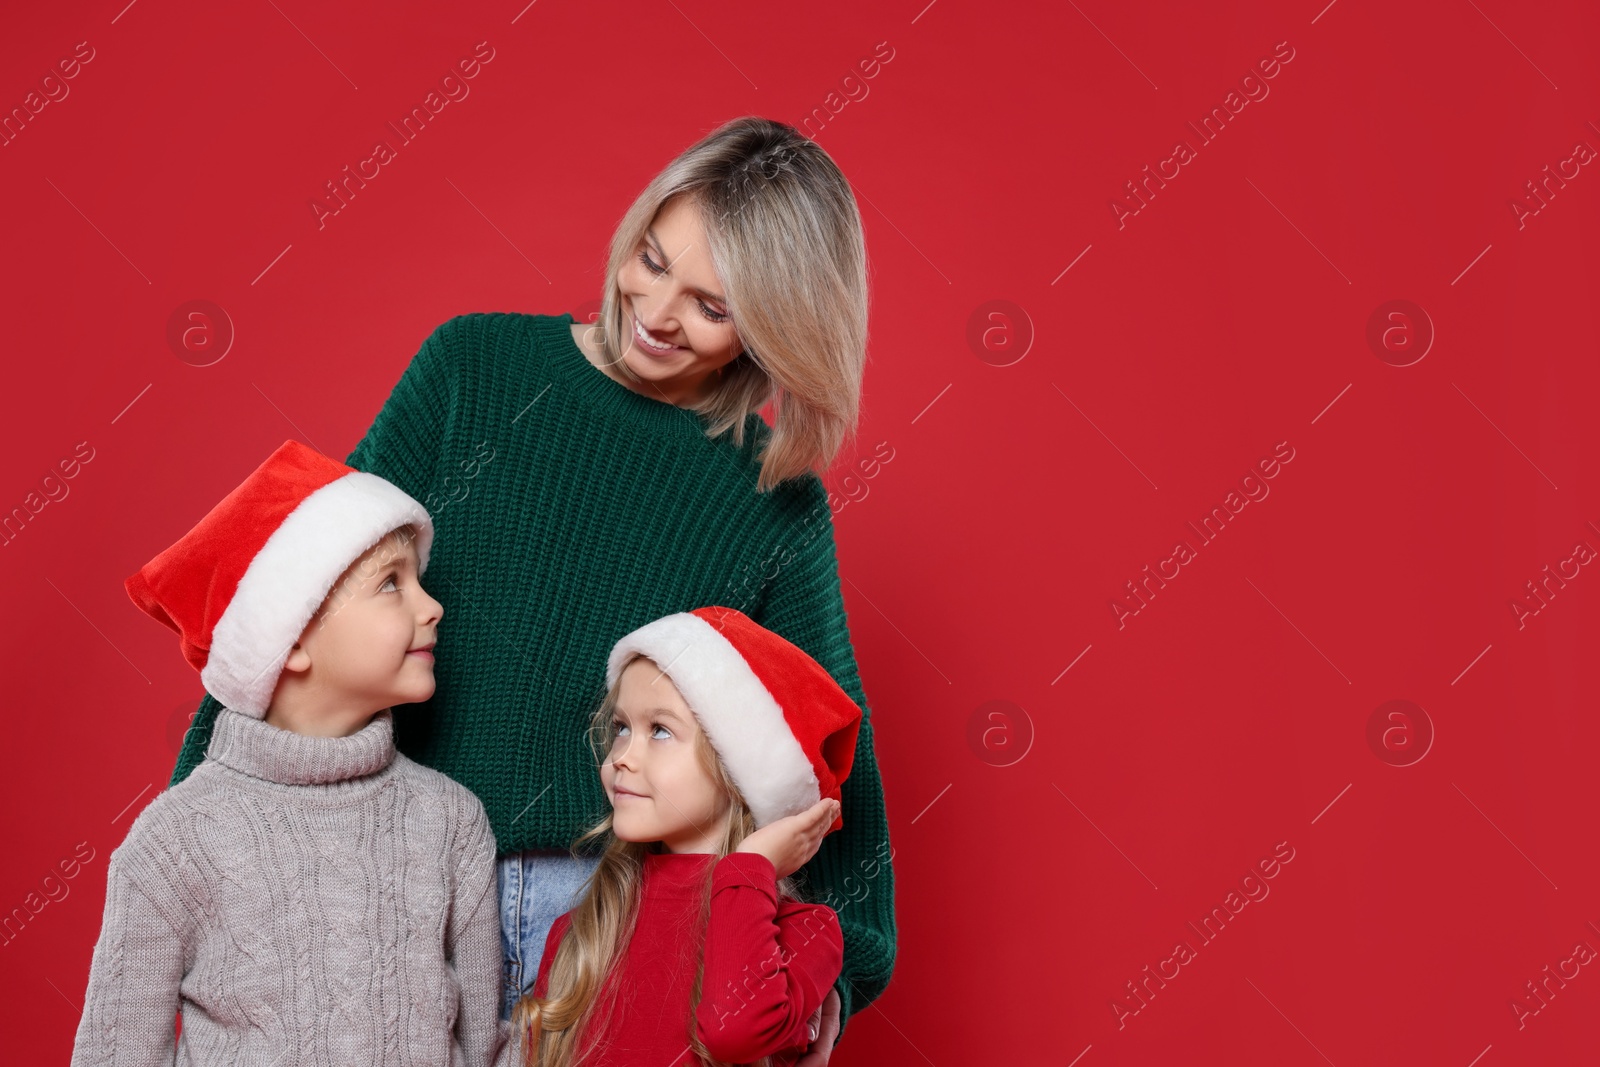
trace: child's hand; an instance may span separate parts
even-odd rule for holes
[[[818,849],[823,838],[840,811],[840,802],[826,797],[802,813],[777,820],[747,836],[735,851],[751,852],[766,856],[773,864],[780,879],[792,874],[812,858]]]

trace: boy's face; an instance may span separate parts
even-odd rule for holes
[[[434,695],[433,649],[443,607],[423,590],[417,575],[418,559],[414,540],[406,529],[393,532],[358,559],[342,575],[289,655],[284,671],[296,673],[299,705],[341,714],[370,714],[395,705],[420,702]]]
[[[620,839],[632,842],[662,842],[671,852],[710,852],[721,835],[729,804],[701,765],[696,751],[700,729],[695,716],[667,675],[650,658],[638,657],[622,673],[614,717],[610,727],[611,748],[600,769],[602,784],[613,806],[612,832]]]

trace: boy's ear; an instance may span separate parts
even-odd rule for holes
[[[307,671],[311,665],[311,657],[304,647],[297,641],[292,647],[283,667],[284,671],[292,671],[298,674]]]

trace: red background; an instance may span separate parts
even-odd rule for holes
[[[1118,4],[825,3],[777,8],[713,0],[626,4],[162,4],[18,8],[0,39],[0,106],[9,112],[85,39],[95,56],[0,154],[6,224],[3,512],[22,506],[81,441],[94,456],[0,552],[8,709],[0,910],[23,907],[81,841],[94,855],[0,952],[8,1056],[63,1063],[70,1049],[103,900],[105,863],[136,812],[164,787],[201,686],[171,637],[130,605],[120,584],[290,436],[341,458],[359,438],[423,338],[451,315],[475,311],[575,312],[597,297],[612,226],[655,171],[721,121],[750,112],[794,123],[823,107],[815,133],[857,189],[873,271],[872,337],[861,435],[830,473],[847,607],[877,734],[894,845],[900,955],[889,991],[852,1021],[835,1064],[1557,1064],[1595,1062],[1600,968],[1589,964],[1520,1023],[1511,1001],[1584,942],[1600,950],[1594,759],[1600,576],[1588,565],[1520,623],[1511,601],[1581,544],[1600,549],[1594,320],[1600,177],[1590,163],[1520,222],[1511,202],[1582,143],[1600,148],[1594,6],[1565,2]],[[482,40],[495,56],[415,141],[320,229],[309,203]],[[197,298],[218,304],[237,332],[226,358],[202,368],[180,359],[165,337],[174,310]],[[1282,441],[1294,454],[1211,545],[1189,531]],[[1209,945],[1189,930],[1282,841],[1294,855]],[[1294,56],[1206,146],[1189,130],[1282,41]],[[1119,227],[1111,201],[1182,138],[1198,155]],[[1198,555],[1120,627],[1110,602],[1183,539]],[[1375,349],[1367,323],[1391,299],[1420,306],[1436,336],[1420,362],[1392,365],[1424,332],[1415,314]],[[1140,1007],[1125,988],[1184,939],[1197,955]],[[1368,721],[1390,699],[1421,708],[1374,745]],[[843,82],[882,42],[894,53],[869,80]],[[867,480],[856,465],[882,441],[894,455]]]

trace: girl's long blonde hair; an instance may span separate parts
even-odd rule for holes
[[[819,466],[825,470],[856,428],[866,356],[868,307],[867,262],[860,214],[848,182],[825,150],[790,126],[757,116],[731,120],[679,155],[647,185],[622,218],[613,237],[598,324],[606,360],[631,381],[642,381],[621,359],[630,338],[616,276],[638,249],[661,207],[681,195],[697,206],[712,260],[745,352],[723,368],[709,396],[690,407],[708,420],[707,435],[713,439],[731,430],[734,444],[743,446],[747,416],[775,400],[774,427],[762,453],[758,492]]]
[[[578,1039],[587,1033],[603,1044],[619,991],[607,980],[629,946],[640,901],[644,856],[662,851],[659,844],[622,841],[613,835],[610,813],[574,841],[571,850],[575,858],[590,841],[603,841],[599,863],[586,881],[581,899],[571,912],[571,922],[551,962],[545,998],[523,995],[514,1008],[509,1021],[515,1061],[530,1067],[581,1067],[587,1061]],[[704,730],[697,733],[696,754],[703,769],[730,805],[724,831],[715,845],[703,885],[698,928],[703,933],[709,920],[711,876],[716,860],[736,850],[756,827],[746,801],[723,767]],[[623,664],[591,721],[588,737],[599,762],[610,750],[612,720],[624,670],[641,653],[634,653]],[[683,1035],[701,1064],[727,1067],[709,1056],[697,1033],[696,1010],[702,996],[704,964],[703,939],[697,950],[698,961]],[[797,884],[787,876],[777,881],[779,899],[798,900]],[[764,1057],[755,1064],[770,1067],[771,1057]]]

